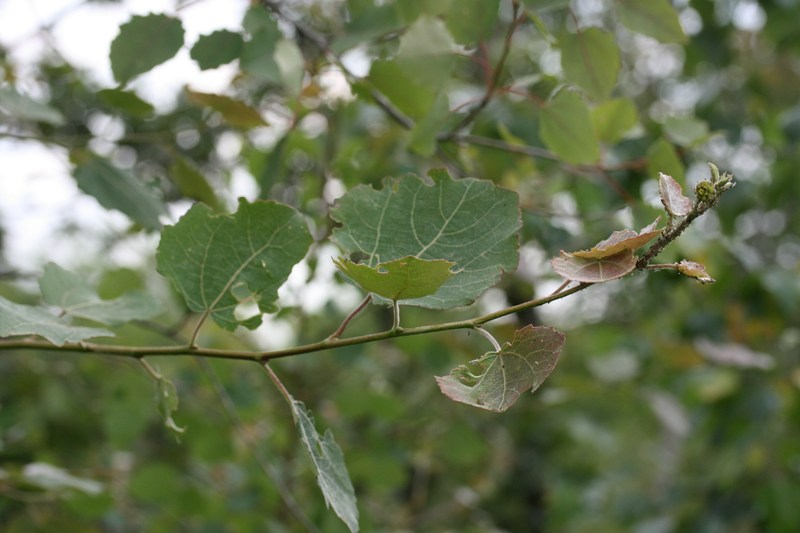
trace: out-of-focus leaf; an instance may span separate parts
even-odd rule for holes
[[[685,181],[685,171],[684,166],[672,144],[663,138],[656,141],[647,151],[647,168],[648,174],[654,176],[661,172],[669,175],[679,181]]]
[[[314,465],[318,484],[323,494],[326,503],[342,520],[351,532],[355,533],[359,530],[357,502],[354,489],[349,477],[341,449],[334,439],[332,432],[328,430],[321,437],[317,432],[311,415],[302,402],[292,399],[291,406],[296,425],[305,448]]]
[[[38,335],[45,338],[55,345],[60,346],[68,342],[76,342],[95,337],[112,337],[112,333],[104,329],[71,326],[68,322],[53,315],[44,309],[15,303],[0,297],[0,337],[5,337],[21,335]]]
[[[635,104],[628,98],[618,98],[599,103],[592,111],[592,121],[599,140],[609,144],[613,144],[623,138],[625,134],[633,128],[638,123],[638,115]]]
[[[66,470],[48,463],[37,462],[28,464],[23,468],[22,475],[25,481],[48,491],[59,491],[72,490],[91,495],[96,495],[101,493],[104,489],[102,483],[94,480],[78,477],[71,474]]]
[[[447,11],[445,21],[449,31],[457,42],[466,45],[470,45],[489,37],[497,21],[499,9],[499,0],[458,0],[453,2]]]
[[[540,134],[545,144],[565,162],[573,164],[595,163],[600,157],[599,145],[589,113],[588,108],[581,98],[573,92],[562,90],[556,97],[541,110],[540,127]]]
[[[412,256],[408,256],[397,260],[381,263],[374,267],[362,264],[354,263],[347,259],[340,258],[334,261],[338,269],[355,282],[364,290],[394,301],[419,298],[435,294],[442,284],[454,274],[451,270],[455,263],[441,259],[429,260],[422,259]]]
[[[261,80],[274,83],[281,83],[281,77],[280,70],[274,58],[275,48],[282,35],[275,20],[270,15],[268,11],[260,6],[254,5],[247,12],[243,23],[246,31],[250,33],[250,38],[244,44],[240,60],[242,70]]]
[[[137,117],[145,117],[151,115],[154,111],[154,107],[149,103],[142,99],[134,91],[127,91],[120,89],[103,89],[97,93],[101,100],[110,106]]]
[[[687,38],[681,26],[677,12],[669,0],[649,0],[645,1],[635,0],[616,0],[617,10],[620,19],[625,26],[634,31],[649,36],[666,43],[684,43]]]
[[[542,11],[551,9],[564,8],[570,6],[570,0],[524,0],[524,3],[527,8],[537,11]]]
[[[212,69],[231,62],[238,58],[242,52],[243,44],[243,38],[241,34],[227,30],[219,30],[207,35],[201,35],[192,48],[190,54],[192,59],[196,61],[202,70]]]
[[[343,225],[333,231],[332,239],[347,253],[359,252],[365,255],[364,263],[373,266],[409,256],[415,256],[421,259],[444,259],[454,263],[456,273],[445,282],[436,294],[407,301],[406,304],[435,308],[446,308],[468,304],[497,282],[502,272],[516,269],[518,258],[518,236],[520,217],[516,193],[496,186],[491,182],[469,178],[454,180],[443,170],[433,170],[428,174],[434,182],[430,185],[412,174],[401,178],[384,180],[384,186],[380,191],[361,184],[336,201],[330,217]]]
[[[433,155],[436,151],[438,145],[437,138],[438,134],[445,129],[449,119],[454,120],[459,118],[459,115],[451,113],[448,104],[448,100],[445,94],[440,93],[433,105],[421,119],[417,121],[411,132],[409,140],[409,148],[420,155],[427,156]]]
[[[682,189],[679,183],[669,175],[659,172],[659,190],[661,201],[666,211],[671,215],[680,217],[685,216],[691,211],[692,205],[692,201],[682,193]]]
[[[180,19],[161,14],[150,14],[145,16],[133,16],[130,21],[122,25],[118,35],[111,44],[110,56],[112,71],[115,79],[123,85],[137,76],[172,58],[184,44],[184,30]]]
[[[240,320],[234,315],[235,307],[247,296],[252,297],[262,313],[274,311],[278,288],[286,280],[294,265],[304,257],[312,240],[306,221],[300,213],[286,205],[270,201],[249,202],[240,198],[238,211],[230,215],[214,215],[209,207],[196,203],[175,225],[164,228],[156,255],[158,272],[172,281],[192,311],[209,314],[223,329],[234,330],[239,324],[252,329],[261,324],[261,315]]]
[[[557,364],[565,338],[563,333],[551,327],[537,327],[528,325],[515,332],[512,342],[504,344],[499,352],[488,352],[478,359],[455,368],[446,376],[436,377],[441,392],[452,400],[495,412],[503,412],[513,405],[522,393],[529,390],[534,393],[552,372]]]
[[[164,422],[164,426],[177,435],[184,433],[186,428],[178,426],[173,417],[173,413],[178,410],[179,404],[179,397],[174,383],[169,379],[159,374],[156,380],[156,402],[158,410]]]
[[[44,302],[59,308],[66,314],[77,317],[84,318],[106,325],[117,325],[139,319],[143,320],[151,318],[163,312],[160,304],[148,294],[140,291],[131,292],[110,300],[102,300],[95,291],[81,277],[51,262],[45,265],[43,274],[38,281]]]
[[[11,119],[17,119],[25,121],[42,122],[54,125],[60,125],[64,123],[65,119],[63,115],[58,109],[43,103],[39,102],[8,87],[2,87],[0,90],[0,117],[6,120]]]
[[[739,368],[755,368],[765,370],[769,370],[775,367],[775,360],[771,355],[764,353],[754,351],[744,345],[733,343],[717,343],[713,342],[708,339],[703,338],[697,340],[694,344],[695,347],[706,360],[719,365],[728,366]]]
[[[198,105],[209,107],[218,112],[227,123],[235,127],[247,129],[267,125],[267,123],[258,111],[242,102],[224,95],[196,92],[186,88],[187,100]]]
[[[633,251],[643,246],[661,233],[662,229],[656,229],[659,220],[658,218],[639,232],[628,229],[613,232],[611,236],[601,241],[592,248],[588,250],[583,250],[569,253],[568,255],[577,257],[599,259],[609,256],[614,255],[623,250],[629,250]]]
[[[456,43],[442,20],[424,14],[418,18],[406,31],[401,38],[396,61],[408,74],[433,87],[439,87],[449,76],[457,54],[461,49]]]
[[[637,259],[631,250],[625,249],[615,254],[598,258],[577,257],[562,251],[559,257],[551,260],[552,269],[566,279],[579,282],[594,283],[609,281],[623,277],[635,269]]]
[[[163,202],[154,195],[145,184],[132,174],[116,167],[104,158],[89,156],[79,163],[74,172],[74,176],[80,189],[84,192],[97,199],[103,207],[120,211],[145,228],[153,230],[159,229],[161,225],[159,217],[166,212]]]
[[[714,279],[708,275],[704,265],[693,261],[683,260],[678,263],[677,269],[680,273],[693,278],[699,282],[704,284],[709,283],[715,283]]]
[[[687,147],[694,146],[704,141],[708,138],[709,132],[708,126],[706,122],[693,117],[668,117],[664,123],[664,129],[667,137],[676,144]]]
[[[300,93],[305,72],[305,61],[302,52],[293,40],[282,39],[276,45],[274,56],[275,61],[278,66],[284,86],[292,97],[296,97]]]
[[[378,60],[373,62],[370,69],[368,80],[398,108],[404,113],[415,119],[424,119],[434,103],[437,97],[436,91],[429,85],[424,84],[410,74],[395,61]]]
[[[599,100],[605,99],[615,87],[620,66],[620,59],[618,47],[612,34],[598,28],[589,28],[578,33],[566,33],[559,40],[561,51],[561,63],[566,79],[582,88],[592,99]]]
[[[222,207],[214,191],[202,173],[193,166],[189,161],[182,157],[177,157],[170,167],[169,174],[177,186],[183,196],[204,202],[207,205],[211,207],[216,211],[221,211]]]

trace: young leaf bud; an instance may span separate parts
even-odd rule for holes
[[[709,162],[708,163],[709,167],[710,167],[712,179],[712,183],[716,183],[720,179],[720,175],[718,167],[713,163]]]
[[[703,180],[695,186],[695,191],[697,199],[702,202],[709,203],[715,199],[717,193],[715,187],[711,182],[707,180]]]

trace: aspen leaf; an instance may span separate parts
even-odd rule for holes
[[[692,201],[682,193],[682,189],[679,183],[669,175],[659,172],[659,192],[662,203],[665,209],[670,215],[677,216],[685,216],[691,211],[692,205]]]
[[[175,225],[166,227],[162,233],[156,256],[158,272],[172,281],[192,311],[209,314],[217,324],[226,329],[233,330],[240,324],[253,329],[261,323],[260,314],[241,321],[234,316],[234,311],[243,295],[251,296],[262,313],[274,311],[278,288],[288,277],[294,265],[304,257],[312,240],[306,221],[301,214],[289,206],[271,201],[259,201],[252,203],[240,198],[238,211],[233,214],[214,215],[210,208],[202,204],[195,204]]]
[[[357,263],[341,258],[333,260],[338,269],[355,282],[364,290],[394,301],[419,298],[436,293],[443,283],[454,274],[451,270],[455,263],[441,259],[425,260],[412,256],[408,256],[397,260],[379,264],[375,267]]]
[[[616,0],[617,8],[621,22],[627,27],[632,30],[654,38],[662,42],[684,43],[687,37],[681,26],[677,12],[669,0]]]
[[[96,337],[113,337],[112,333],[104,329],[71,326],[69,322],[50,313],[47,309],[14,303],[0,296],[0,337],[7,337],[19,335],[37,335],[45,338],[55,345],[60,346],[68,342],[79,342],[86,339]]]
[[[565,338],[563,333],[551,327],[537,327],[529,325],[515,332],[513,340],[503,345],[499,352],[488,352],[478,359],[455,368],[446,376],[436,377],[437,383],[442,393],[452,400],[495,412],[504,412],[515,403],[521,394],[527,391],[535,392],[552,372],[557,364]]]
[[[130,21],[122,25],[118,35],[111,44],[110,55],[111,65],[114,77],[117,81],[123,84],[173,57],[184,44],[184,31],[182,23],[179,19],[160,14],[150,14],[145,16],[133,16]]]
[[[702,284],[713,283],[716,281],[711,277],[707,273],[704,265],[693,261],[683,260],[677,264],[677,269],[680,273],[693,278]]]
[[[561,276],[569,280],[588,283],[596,283],[608,281],[623,277],[635,269],[637,258],[630,249],[624,249],[612,255],[600,257],[579,257],[562,251],[559,257],[551,260],[551,267]]]
[[[636,231],[628,229],[613,232],[611,236],[601,241],[589,250],[585,250],[573,252],[566,254],[575,257],[599,259],[614,255],[623,250],[635,250],[643,246],[661,233],[662,229],[654,229],[659,221],[658,217],[655,221],[637,233]]]
[[[220,114],[225,121],[232,126],[247,129],[267,125],[267,123],[257,110],[240,101],[234,99],[228,96],[222,95],[198,92],[193,91],[187,88],[186,91],[187,100],[195,104],[209,107]]]
[[[590,116],[588,108],[579,95],[569,91],[560,91],[557,96],[542,109],[539,127],[542,139],[546,145],[564,161],[571,164],[584,164],[596,162],[600,157],[599,143]]]
[[[558,41],[561,48],[561,65],[567,80],[577,85],[585,91],[588,96],[595,100],[602,100],[609,96],[616,84],[620,65],[620,57],[616,42],[612,34],[598,28],[589,28],[579,33],[571,33],[563,35]]]
[[[365,256],[363,263],[370,267],[410,256],[428,260],[443,259],[454,263],[453,273],[435,294],[407,300],[405,304],[442,309],[469,304],[498,281],[502,272],[516,269],[518,258],[518,236],[520,217],[516,193],[499,187],[488,181],[469,178],[454,180],[443,169],[430,172],[431,185],[414,175],[384,180],[383,189],[376,190],[366,185],[357,186],[338,200],[331,211],[331,217],[343,225],[333,231],[332,238],[346,253],[359,253]]]

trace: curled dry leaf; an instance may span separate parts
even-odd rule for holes
[[[556,272],[567,280],[590,283],[597,283],[621,278],[635,269],[637,259],[632,250],[624,249],[615,254],[606,257],[596,258],[579,257],[562,251],[559,257],[551,260],[551,265]]]
[[[702,264],[693,261],[683,260],[677,263],[677,269],[680,273],[693,278],[699,282],[705,284],[715,282],[714,278],[710,277]]]
[[[670,215],[682,217],[688,215],[692,207],[692,201],[683,194],[681,186],[675,179],[668,175],[663,173],[659,173],[659,189],[660,197],[665,209]]]

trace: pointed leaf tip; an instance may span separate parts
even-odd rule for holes
[[[509,343],[505,343],[499,352],[489,352],[471,363],[454,368],[447,376],[436,377],[437,384],[444,395],[455,401],[495,412],[504,412],[515,403],[522,393],[529,390],[534,393],[554,369],[559,359],[565,336],[562,332],[550,327],[537,327],[529,325],[516,331],[513,340]]]
[[[677,269],[680,273],[693,278],[697,281],[703,284],[714,283],[715,279],[709,276],[704,265],[693,261],[683,260],[677,264]]]
[[[639,232],[628,229],[613,232],[611,236],[601,241],[589,250],[584,250],[567,253],[567,255],[576,257],[600,259],[614,255],[624,250],[628,250],[633,251],[643,246],[648,242],[660,234],[662,230],[656,228],[660,217]]]

